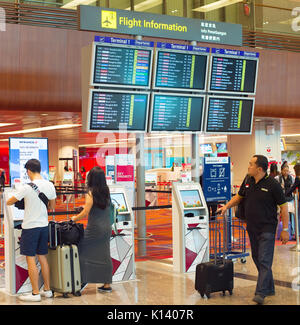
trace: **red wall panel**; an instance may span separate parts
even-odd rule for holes
[[[9,184],[9,148],[7,147],[0,147],[0,168],[3,168],[5,170],[6,176],[6,184]]]

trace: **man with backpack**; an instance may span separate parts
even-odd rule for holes
[[[21,254],[26,256],[29,277],[32,287],[32,293],[19,296],[22,301],[36,302],[41,301],[41,295],[49,298],[53,296],[50,286],[50,276],[49,267],[47,259],[48,249],[48,215],[47,208],[54,209],[55,205],[56,192],[53,184],[47,180],[43,179],[41,175],[41,165],[39,160],[35,159],[31,159],[24,165],[31,183],[21,185],[10,199],[5,203],[12,205],[24,198],[24,219],[22,223],[22,233],[20,241],[20,250]],[[36,263],[36,254],[40,263],[42,274],[44,281],[44,290],[40,293],[38,284],[39,276],[39,272]]]

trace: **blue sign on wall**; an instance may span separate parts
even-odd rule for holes
[[[230,157],[204,157],[203,180],[203,190],[205,198],[207,202],[218,202],[227,201],[231,199],[231,178]]]

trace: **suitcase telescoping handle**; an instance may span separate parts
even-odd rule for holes
[[[214,235],[215,235],[214,241],[215,243],[214,247],[215,245],[214,250],[214,262],[216,266],[217,262],[217,246],[218,248],[217,243],[217,227],[218,221],[219,220],[215,219],[215,225],[214,229],[215,233]]]
[[[227,235],[227,217],[225,212],[223,219],[224,224],[223,229],[223,264],[225,264],[225,255],[226,251]]]
[[[224,226],[223,227],[223,244],[222,261],[224,265],[225,263],[225,254],[226,250],[227,234],[227,219],[226,214],[225,212],[223,219]],[[216,265],[217,263],[217,252],[218,248],[217,241],[217,225],[219,225],[219,229],[221,229],[219,221],[216,218],[215,221],[215,239],[214,256],[214,261]]]

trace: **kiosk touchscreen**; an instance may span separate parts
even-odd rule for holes
[[[49,171],[49,181],[50,181],[54,182],[56,174],[55,171]]]
[[[118,212],[116,223],[116,229],[113,227],[110,243],[111,255],[113,266],[113,282],[125,281],[135,279],[134,234],[134,217],[124,187],[119,185],[109,185],[112,203],[117,206]]]
[[[6,202],[14,193],[16,191],[10,188],[6,188],[4,192],[4,215],[5,237],[5,288],[6,292],[13,295],[32,291],[32,289],[29,277],[27,264],[25,256],[20,254],[20,246],[19,242],[21,235],[21,224],[24,217],[24,210],[17,209],[14,205],[10,206],[6,206]],[[39,271],[39,287],[41,288],[43,284],[43,281],[40,270],[40,265],[38,262],[37,264]]]
[[[74,174],[73,172],[65,172],[63,176],[63,183],[68,184],[66,183],[70,183],[73,184]]]
[[[183,183],[173,182],[172,199],[173,243],[173,266],[175,271],[183,273],[188,272],[194,272],[197,264],[207,262],[209,261],[209,215],[208,210],[200,184],[192,182]]]
[[[118,214],[128,214],[128,207],[125,198],[124,193],[111,193],[111,201],[112,199],[113,203],[116,203],[118,207]]]

